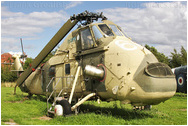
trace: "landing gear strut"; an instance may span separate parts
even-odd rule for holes
[[[146,105],[144,106],[135,106],[134,105],[133,110],[151,110],[152,106],[153,105]]]

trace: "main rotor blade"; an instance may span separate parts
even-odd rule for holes
[[[32,72],[33,67],[35,70],[39,65],[46,57],[56,46],[69,32],[78,22],[76,19],[72,22],[71,22],[70,18],[59,30],[48,43],[43,49],[37,56],[33,61],[33,63],[27,68],[28,69],[24,71],[18,79],[17,82],[17,86],[19,86],[23,84],[23,83],[29,76]]]

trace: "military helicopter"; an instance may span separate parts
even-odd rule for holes
[[[47,99],[47,105],[48,113],[52,113],[56,115],[69,115],[74,111],[76,112],[78,107],[87,100],[100,100],[108,102],[118,100],[125,104],[131,104],[134,106],[143,106],[159,104],[174,96],[176,92],[176,84],[175,77],[170,68],[166,64],[160,63],[152,53],[144,47],[132,41],[119,26],[110,21],[101,13],[94,13],[86,11],[77,15],[73,15],[59,30],[33,61],[33,62],[21,75],[17,80],[17,84],[23,92],[26,92],[30,94],[46,95]],[[66,38],[53,57],[49,59],[46,63],[41,65],[42,61],[70,31],[79,21],[80,24],[77,29],[71,32]],[[51,108],[48,102],[52,98],[55,98]],[[102,22],[95,22],[100,18]]]

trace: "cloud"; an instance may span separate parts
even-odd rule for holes
[[[1,22],[2,30],[2,36],[27,36],[36,35],[36,33],[38,33],[42,32],[44,28],[49,27],[53,27],[57,25],[60,25],[68,16],[65,12],[61,11],[57,12],[34,12],[27,14],[26,14],[19,12],[12,12],[8,11],[5,7],[2,7],[2,18]]]
[[[28,40],[32,38],[39,38],[38,34],[43,32],[45,28],[55,28],[59,29],[59,28],[62,24],[62,22],[65,22],[69,16],[66,12],[61,10],[57,12],[44,12],[46,11],[40,12],[32,12],[27,14],[20,12],[12,12],[5,7],[3,5],[1,8],[1,33],[2,38],[1,39],[2,46],[4,50],[12,50],[14,49],[15,50],[20,48],[20,43],[19,38],[23,37],[25,39],[23,40]]]
[[[14,52],[10,51],[9,53],[12,55],[19,54],[17,55],[22,55],[22,52]]]
[[[167,55],[170,55],[170,52],[172,52],[174,48],[180,48],[182,44],[183,47],[187,49],[187,5],[184,4],[180,2],[173,2],[157,3],[152,2],[148,3],[144,3],[142,6],[145,8],[110,8],[99,10],[97,11],[99,12],[103,12],[105,16],[117,24],[121,26],[132,39],[138,43],[143,45],[147,44],[152,45],[156,45],[156,48]],[[161,48],[163,47],[169,47],[167,48]]]
[[[74,7],[78,5],[84,3],[80,1],[73,1],[71,2],[65,6],[65,8],[66,10]]]
[[[8,38],[2,37],[1,40],[2,43],[6,43],[13,44],[17,42],[18,40],[14,38]]]

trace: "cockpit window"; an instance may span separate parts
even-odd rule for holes
[[[82,30],[81,33],[81,37],[82,49],[89,49],[93,47],[94,45],[94,43],[92,39],[91,33],[89,28]]]
[[[98,26],[93,25],[95,26],[92,26],[92,28],[95,38],[95,40],[102,38],[103,36],[97,27]]]
[[[109,25],[110,27],[114,32],[117,36],[123,36],[119,29],[114,25],[110,24]]]
[[[149,64],[145,69],[145,72],[149,75],[155,77],[173,77],[174,75],[171,70],[170,67],[163,63],[153,63]]]
[[[114,35],[106,24],[100,24],[102,25],[98,25],[101,30],[105,35],[110,36],[114,36]]]

